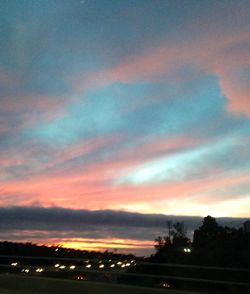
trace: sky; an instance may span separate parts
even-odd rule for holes
[[[153,233],[147,235],[142,232],[145,227],[140,223],[132,236],[128,233],[126,219],[121,217],[120,221],[116,222],[117,230],[109,224],[91,223],[103,228],[103,233],[89,234],[94,228],[83,227],[63,237],[62,229],[45,227],[40,222],[28,217],[29,213],[34,214],[34,210],[41,209],[40,215],[54,214],[54,221],[59,223],[57,209],[71,213],[97,212],[96,218],[108,212],[130,215],[131,219],[137,215],[206,216],[244,218],[250,218],[250,2],[242,0],[235,1],[159,0],[21,0],[0,0],[0,44],[0,209],[10,209],[17,224],[21,219],[28,227],[1,226],[7,240],[32,240],[48,244],[56,242],[66,246],[86,248],[86,242],[96,249],[102,241],[109,248],[122,246],[122,250],[134,250],[142,241],[138,235],[143,234],[144,247],[151,246]],[[155,226],[154,234],[159,233],[159,226]],[[9,219],[9,214],[5,214],[5,225]],[[19,214],[19,209],[25,209],[26,213]]]

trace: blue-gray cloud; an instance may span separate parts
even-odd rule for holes
[[[52,231],[56,230],[61,231],[67,230],[76,231],[84,231],[86,226],[94,226],[99,229],[108,226],[111,233],[115,226],[122,228],[123,236],[126,238],[129,234],[129,232],[125,234],[124,228],[141,228],[163,230],[166,229],[166,223],[169,219],[174,222],[183,221],[186,227],[189,231],[199,227],[202,221],[202,217],[194,216],[178,216],[158,214],[145,214],[122,211],[102,210],[97,211],[83,210],[73,210],[54,207],[50,208],[32,207],[0,207],[0,226],[1,230],[45,230]],[[217,218],[218,222],[224,225],[239,226],[247,219],[241,218]]]

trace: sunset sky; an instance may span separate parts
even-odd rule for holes
[[[235,1],[149,0],[0,0],[0,33],[1,39],[0,62],[0,209],[23,208],[32,211],[37,208],[57,214],[54,208],[76,211],[120,211],[147,214],[161,214],[183,216],[250,217],[250,2],[242,0]],[[47,236],[48,228],[42,230],[38,223],[26,231],[22,228],[22,240],[39,240],[49,243],[57,242],[77,247],[82,240],[77,232],[66,237],[54,232]],[[134,239],[135,247],[137,236],[127,236],[125,228],[123,237],[113,231],[106,234],[105,244],[111,242],[113,247],[129,247]],[[9,227],[4,239],[20,240],[20,230]],[[92,245],[105,236],[90,236],[82,229],[81,238]],[[145,247],[153,235],[144,239]]]

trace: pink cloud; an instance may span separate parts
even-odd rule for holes
[[[62,98],[60,97],[39,95],[33,94],[35,95],[28,95],[12,97],[5,97],[1,99],[1,103],[0,108],[1,111],[10,112],[16,112],[29,109],[34,109],[43,111],[52,110],[59,108],[60,103],[58,102],[63,102]]]
[[[71,172],[70,161],[92,153],[98,150],[119,142],[123,138],[119,135],[112,134],[112,135],[101,136],[69,145],[60,147],[49,146],[41,144],[37,144],[35,141],[28,144],[17,145],[11,147],[0,155],[0,163],[2,167],[0,174],[1,178],[5,178],[11,176],[4,170],[10,168],[13,170],[17,167],[21,168],[25,171],[27,166],[32,166],[32,178],[34,179],[42,177],[53,170],[62,164],[68,165],[65,173],[67,177]],[[74,162],[74,172],[72,176],[77,172]],[[26,179],[31,171],[27,171]],[[52,176],[56,177],[56,172],[54,172]],[[63,172],[59,172],[61,177]]]
[[[154,159],[162,154],[166,155],[176,152],[205,144],[209,140],[199,138],[194,136],[186,135],[181,136],[163,137],[156,140],[152,140],[137,147],[127,151],[121,154],[122,160],[127,159],[131,159],[135,157],[139,160]]]
[[[55,96],[39,95],[35,94],[23,95],[20,94],[19,96],[5,97],[1,97],[0,111],[16,116],[19,123],[14,125],[13,124],[12,120],[5,119],[2,123],[0,128],[0,132],[17,131],[21,129],[32,127],[39,123],[47,122],[53,119],[59,115],[64,115],[67,110],[67,104],[73,101],[72,97]]]
[[[229,112],[240,113],[242,113],[248,116],[250,116],[250,85],[246,85],[248,84],[237,86],[241,83],[237,79],[233,78],[230,77],[230,73],[227,73],[221,77],[220,83],[222,91],[228,99],[228,104],[227,108]]]
[[[232,186],[249,182],[250,176],[246,174],[240,175],[228,175],[222,170],[210,170],[205,177],[200,178],[193,180],[168,181],[154,184],[133,185],[128,183],[126,184],[115,185],[114,180],[123,171],[142,162],[140,158],[125,155],[123,159],[122,158],[96,163],[84,168],[83,167],[71,168],[64,171],[54,172],[48,169],[36,175],[32,175],[28,178],[16,180],[2,181],[2,186],[4,189],[0,202],[1,206],[8,205],[11,199],[12,204],[14,200],[17,205],[31,205],[37,202],[46,207],[53,205],[72,208],[99,209],[108,209],[136,203],[142,203],[146,202],[153,205],[156,201],[175,201],[180,203],[184,200],[192,199],[198,195],[197,202],[202,201],[202,197],[208,193],[213,196],[210,203],[218,201],[219,193],[218,189],[226,189]],[[78,155],[101,146],[106,143],[101,140],[89,144],[85,149],[79,145],[61,153],[64,160]],[[164,143],[162,147],[177,146],[185,146],[182,140],[174,142],[170,140],[169,145]],[[152,144],[152,151],[156,147]],[[57,158],[55,158],[55,163],[58,163]]]
[[[129,83],[142,80],[150,80],[161,79],[163,75],[172,73],[179,69],[186,64],[194,65],[198,69],[217,76],[219,81],[222,92],[228,99],[229,103],[228,107],[228,111],[237,113],[240,112],[250,116],[250,110],[249,105],[250,95],[249,86],[242,85],[238,78],[232,78],[232,73],[238,70],[250,65],[250,58],[249,50],[241,48],[250,45],[249,31],[243,31],[241,32],[221,35],[215,33],[191,40],[179,43],[174,43],[166,42],[156,47],[156,49],[144,52],[138,56],[131,56],[122,62],[110,68],[105,69],[80,77],[76,78],[78,90],[86,90],[92,88],[106,86],[115,82]]]

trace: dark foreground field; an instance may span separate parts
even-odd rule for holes
[[[166,290],[140,287],[136,286],[114,285],[102,283],[72,281],[46,278],[25,277],[13,275],[0,275],[0,294],[35,294],[33,293],[41,294],[53,294],[57,293],[64,294],[68,293],[77,294],[83,293],[86,294],[108,294],[112,293],[127,294],[161,294],[166,293]],[[167,293],[172,294],[194,294],[194,292],[190,292],[171,290],[167,290]]]

